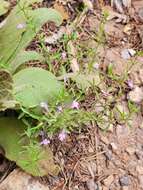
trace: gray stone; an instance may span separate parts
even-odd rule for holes
[[[0,184],[0,190],[49,190],[49,187],[46,185],[41,184],[38,180],[30,175],[29,175],[22,171],[18,169],[15,169],[15,170],[11,172],[7,178]]]
[[[141,176],[138,176],[139,183],[142,188],[143,186],[143,175],[139,175]]]
[[[107,177],[103,182],[104,185],[109,188],[111,184],[114,180],[114,176],[112,175],[111,175]]]
[[[123,176],[118,180],[120,181],[120,185],[123,186],[128,186],[130,184],[130,180],[129,176]]]
[[[95,182],[94,179],[91,179],[86,182],[86,183],[88,190],[98,190],[98,186]]]

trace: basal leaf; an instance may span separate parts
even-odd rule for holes
[[[0,0],[0,16],[6,13],[8,10],[10,6],[10,3],[4,0]]]
[[[27,108],[39,106],[41,102],[52,102],[57,100],[57,99],[63,91],[63,86],[56,78],[53,74],[43,69],[39,68],[27,68],[20,71],[16,74],[14,76],[14,95],[16,100],[23,106]]]
[[[54,164],[53,160],[53,156],[51,151],[48,147],[46,148],[41,147],[41,146],[36,143],[35,144],[29,143],[29,141],[28,137],[23,134],[26,129],[25,125],[20,121],[15,118],[5,117],[2,118],[0,118],[0,144],[3,148],[5,152],[5,157],[9,159],[10,160],[15,161],[17,165],[27,172],[35,176],[43,176],[49,174],[56,175],[58,171],[58,167]]]
[[[44,1],[42,0],[19,0],[18,2],[19,6],[23,7],[21,8],[26,7],[34,3],[38,3]]]
[[[80,74],[80,73],[72,77],[72,81],[73,79],[76,83],[78,87],[79,88],[85,90],[92,86],[92,85],[96,85],[96,86],[100,84],[100,80],[99,73],[97,72],[93,72],[95,73],[84,74]]]
[[[0,57],[1,61],[4,65],[8,65],[18,54],[21,50],[24,50],[32,40],[35,36],[42,26],[44,24],[48,21],[52,21],[56,23],[57,24],[61,24],[62,19],[59,13],[53,9],[41,8],[35,10],[31,10],[27,9],[23,11],[20,6],[17,5],[11,12],[8,17],[7,16],[6,22],[2,28],[0,28]]]
[[[12,77],[8,71],[4,70],[0,70],[0,111],[3,111],[9,108],[14,108],[17,104],[18,103],[14,100],[13,99],[13,81]]]
[[[12,62],[9,66],[8,69],[11,73],[14,73],[19,67],[27,62],[31,61],[38,60],[42,62],[44,59],[44,57],[40,54],[35,51],[21,51],[17,56]]]

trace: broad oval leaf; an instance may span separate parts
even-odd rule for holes
[[[10,3],[4,0],[0,0],[0,16],[6,13],[8,10],[10,6]]]
[[[48,21],[52,21],[56,23],[57,25],[61,24],[62,20],[62,18],[60,14],[55,10],[50,8],[49,9],[45,8],[41,8],[34,10],[25,10],[27,15],[27,19],[25,16],[23,10],[22,11],[18,5],[11,11],[11,12],[7,18],[6,17],[6,22],[2,28],[0,28],[0,56],[1,62],[5,65],[7,65],[11,63],[21,50],[24,50],[36,35],[39,31],[42,26]]]
[[[11,74],[7,71],[2,69],[1,71],[0,69],[0,111],[4,111],[9,108],[15,108],[16,105],[17,107],[17,103],[13,98],[13,80]]]
[[[57,100],[59,96],[63,91],[64,87],[63,87],[62,83],[59,82],[53,74],[43,69],[39,68],[27,68],[20,71],[16,74],[15,74],[13,78],[14,80],[14,94],[15,98],[19,103],[20,101],[21,106],[23,106],[27,108],[30,108],[38,106],[42,102],[52,102]]]
[[[15,161],[17,165],[21,167],[22,169],[31,174],[34,176],[43,176],[48,174],[57,175],[57,173],[59,169],[54,163],[53,159],[53,155],[51,151],[48,147],[44,148],[36,143],[34,144],[30,144],[29,141],[28,137],[23,133],[26,129],[25,125],[19,120],[15,118],[9,117],[3,117],[1,118],[0,119],[0,144],[3,148],[5,152],[5,157],[12,161]]]
[[[22,65],[30,61],[38,60],[42,62],[44,59],[44,57],[40,54],[35,51],[21,51],[17,56],[12,62],[9,66],[8,69],[11,73],[13,73]]]

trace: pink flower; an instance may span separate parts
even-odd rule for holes
[[[18,29],[22,29],[26,27],[26,24],[25,23],[21,23],[17,25],[16,28]]]
[[[43,145],[47,145],[50,144],[50,140],[46,139],[42,140],[43,141],[39,144]]]
[[[62,52],[62,55],[61,56],[63,60],[65,60],[67,55],[66,52]]]
[[[64,130],[62,130],[61,133],[60,132],[58,137],[60,141],[64,141],[66,139],[67,135],[66,131]]]
[[[135,88],[134,87],[133,81],[132,80],[128,80],[127,83],[128,87],[131,89]]]
[[[72,103],[71,108],[74,109],[79,109],[79,104],[75,99]]]
[[[58,106],[57,109],[58,112],[62,112],[63,110],[62,106]]]

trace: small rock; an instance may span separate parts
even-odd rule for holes
[[[135,153],[135,149],[133,147],[130,147],[126,148],[126,152],[130,155],[133,155]]]
[[[139,9],[138,14],[139,17],[142,22],[143,22],[143,7]]]
[[[109,188],[114,179],[114,177],[115,176],[111,175],[110,176],[106,178],[103,182],[104,185]]]
[[[138,165],[136,168],[136,172],[137,171],[139,175],[143,175],[143,167]]]
[[[94,179],[91,179],[86,182],[86,183],[88,190],[98,190],[98,186],[95,182]]]
[[[139,183],[142,188],[143,186],[143,175],[139,175],[141,176],[138,176]]]
[[[117,125],[116,128],[116,132],[118,140],[118,141],[122,143],[124,140],[128,138],[129,134],[130,133],[129,128],[125,127],[127,126],[121,125]]]
[[[127,49],[124,49],[123,51],[122,49],[121,56],[124,60],[125,59],[130,59],[131,57]]]
[[[143,99],[143,88],[136,86],[133,90],[128,93],[128,96],[127,96],[129,100],[136,103],[140,103]]]
[[[130,180],[128,176],[124,176],[119,179],[121,187],[122,186],[129,186],[130,182]]]
[[[110,145],[112,149],[113,152],[116,152],[118,149],[117,145],[113,142],[111,143],[110,144]]]
[[[129,59],[136,54],[136,51],[132,49],[124,49],[123,51],[122,49],[121,56],[123,59]]]
[[[0,185],[0,190],[49,190],[49,187],[46,185],[41,184],[38,180],[30,175],[29,175],[22,171],[18,169],[15,169],[15,170],[11,172],[8,176]]]
[[[129,187],[128,186],[124,186],[123,185],[122,190],[129,190]]]
[[[128,49],[129,54],[132,56],[134,56],[136,53],[136,51],[132,49]]]

